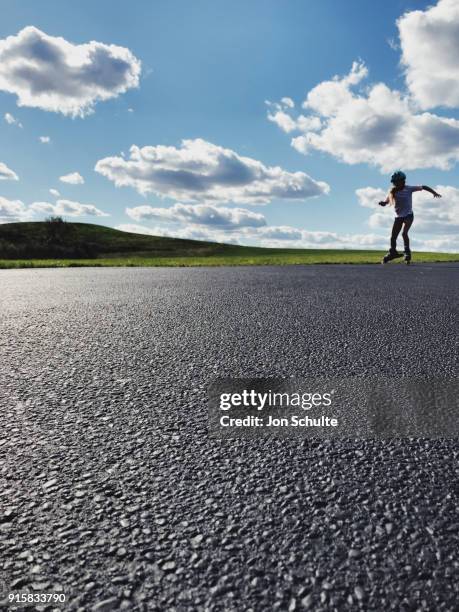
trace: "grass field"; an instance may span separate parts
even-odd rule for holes
[[[50,244],[49,225],[45,222],[0,224],[0,269],[61,267],[104,266],[167,266],[171,267],[202,266],[294,265],[303,264],[380,264],[383,251],[306,249],[273,249],[222,244],[209,242],[133,234],[97,225],[77,223],[66,223],[64,239],[59,240],[58,244]],[[459,261],[459,254],[414,252],[413,262],[438,262]],[[89,257],[61,255],[68,250],[74,254],[89,250],[93,254]],[[402,263],[400,258],[394,264]]]
[[[44,259],[0,260],[0,269],[24,268],[97,267],[136,267],[140,266],[151,267],[228,266],[323,264],[380,264],[383,253],[379,251],[317,250],[296,250],[266,249],[267,253],[259,253],[240,255],[235,254],[227,255],[193,256],[163,257],[142,257],[132,256],[86,259]],[[459,261],[459,254],[432,253],[420,252],[413,255],[413,263],[420,262],[427,263]],[[388,265],[395,265],[403,263],[403,259],[398,259]]]

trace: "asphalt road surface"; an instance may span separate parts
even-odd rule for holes
[[[210,440],[207,434],[206,387],[215,376],[246,377],[328,375],[457,375],[458,264],[402,266],[320,266],[184,269],[81,269],[0,271],[1,307],[0,362],[0,469],[1,483],[0,548],[4,593],[64,593],[68,610],[203,610],[216,611],[375,610],[457,610],[458,592],[457,442],[453,440]]]

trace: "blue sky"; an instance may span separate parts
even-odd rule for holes
[[[365,1],[242,0],[175,0],[120,2],[3,0],[0,36],[0,161],[6,168],[0,184],[0,222],[42,218],[55,211],[69,219],[146,232],[276,246],[365,246],[379,248],[386,244],[393,213],[375,205],[388,186],[390,173],[400,166],[408,171],[409,183],[445,187],[442,202],[434,205],[427,194],[415,195],[414,245],[423,249],[457,250],[459,187],[456,164],[459,159],[459,72],[443,58],[455,54],[458,36],[450,37],[451,24],[459,34],[459,11],[454,0],[441,0],[432,10],[427,2],[394,0],[382,3]],[[96,41],[101,58],[95,69],[81,76],[50,60],[49,49],[86,44]],[[113,71],[114,54],[126,63],[126,74]],[[65,182],[59,178],[79,173],[85,183]],[[313,118],[321,127],[304,127],[300,117]],[[94,72],[106,81],[102,100]],[[39,74],[17,68],[30,61]],[[417,57],[421,51],[431,59],[420,67]],[[324,115],[323,106],[335,98],[334,106]],[[336,74],[339,88],[326,86]],[[136,160],[130,159],[130,146],[137,146]],[[305,109],[301,107],[309,92],[311,101]],[[112,53],[108,44],[125,49]]]

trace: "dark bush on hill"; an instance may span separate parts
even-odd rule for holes
[[[0,258],[9,259],[52,258],[94,258],[99,255],[100,250],[97,244],[81,238],[77,233],[74,225],[66,222],[60,217],[50,217],[44,222],[34,236],[21,234],[20,224],[10,224],[2,226],[0,238]]]

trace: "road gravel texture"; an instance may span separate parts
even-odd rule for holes
[[[212,377],[418,375],[457,376],[457,344],[458,264],[435,265],[251,267],[243,268],[18,270],[1,272],[0,397],[1,512],[0,523],[1,579],[10,593],[66,593],[65,610],[191,610],[230,611],[457,610],[458,588],[457,442],[453,440],[404,439],[384,440],[210,440],[207,433],[206,389]]]

